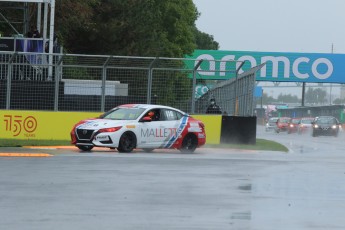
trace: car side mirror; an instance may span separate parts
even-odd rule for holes
[[[139,121],[144,122],[151,122],[152,121],[151,117],[144,117]]]

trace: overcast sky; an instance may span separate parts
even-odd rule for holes
[[[332,42],[334,49],[334,53],[345,53],[345,0],[236,0],[192,0],[201,14],[196,23],[198,29],[203,32],[213,35],[215,40],[220,43],[220,50],[283,52],[330,53],[332,50]]]
[[[321,53],[331,53],[333,43],[333,53],[345,54],[345,0],[234,0],[192,0],[201,14],[196,23],[198,29],[213,36],[220,46],[220,50],[239,51],[282,52]],[[269,89],[271,95],[276,97],[280,92],[280,90]],[[300,89],[291,89],[292,94],[302,95]],[[331,93],[340,92],[335,86]]]

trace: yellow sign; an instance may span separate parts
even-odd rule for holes
[[[100,115],[101,113],[70,112],[53,112],[31,111],[3,110],[0,110],[0,138],[9,139],[26,139],[49,140],[70,140],[70,132],[74,125],[81,120],[89,118],[94,118]]]
[[[206,144],[220,144],[221,126],[222,120],[222,116],[220,115],[193,115],[191,116],[203,122],[205,126],[206,138]]]

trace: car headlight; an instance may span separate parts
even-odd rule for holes
[[[318,128],[319,127],[316,123],[314,126],[314,128]]]
[[[336,129],[338,127],[336,125],[332,125],[332,129]]]
[[[107,132],[115,132],[122,128],[122,126],[120,126],[118,127],[104,128],[99,130],[98,132],[100,133]]]

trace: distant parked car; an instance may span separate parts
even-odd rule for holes
[[[299,125],[298,128],[298,134],[306,133],[307,132],[311,130],[312,128],[312,123],[314,119],[314,117],[303,117],[303,119],[302,117]]]
[[[288,125],[288,134],[295,133],[298,131],[298,128],[301,118],[291,118]]]
[[[265,126],[265,130],[266,132],[270,131],[275,130],[276,126],[276,123],[279,118],[277,117],[270,117]]]
[[[291,118],[289,117],[281,117],[277,120],[275,129],[276,133],[282,132],[283,131],[287,131],[288,129],[289,122]]]
[[[335,117],[331,116],[319,116],[314,119],[312,123],[312,136],[314,137],[322,135],[327,136],[333,136],[337,137],[339,132],[340,127],[340,123],[339,122]]]

